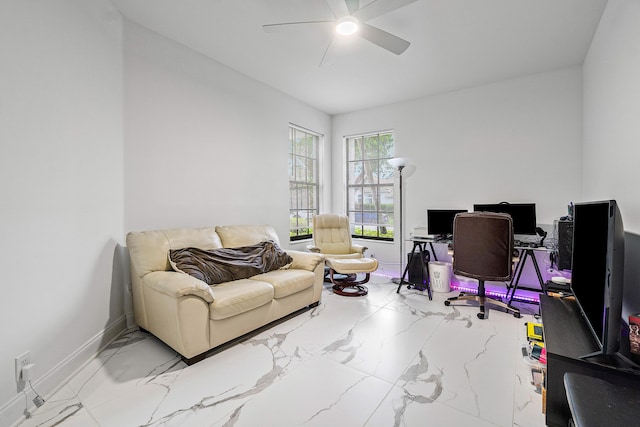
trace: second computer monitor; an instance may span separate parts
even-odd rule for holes
[[[431,209],[427,211],[427,231],[429,235],[436,235],[440,236],[453,234],[453,223],[455,215],[463,212],[467,212],[467,210],[446,210],[438,209],[440,210]]]
[[[497,204],[474,204],[474,211],[505,213],[509,214],[512,218],[514,231],[514,234],[535,235],[537,226],[536,219],[536,208],[535,203],[517,203],[513,204],[509,203],[501,203]]]

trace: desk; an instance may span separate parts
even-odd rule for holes
[[[576,427],[598,427],[602,426],[615,427],[625,427],[640,424],[640,381],[634,376],[619,378],[614,382],[591,376],[569,372],[564,375],[564,383],[568,402],[573,422]]]
[[[428,243],[435,262],[437,259],[433,245],[433,243],[447,243],[447,241],[430,238],[413,237],[407,240],[413,242],[413,247],[407,264],[400,279],[397,290],[398,294],[402,286],[406,284],[409,289],[416,285],[405,280],[409,269],[417,250],[419,255],[424,251],[426,251],[426,246]],[[426,289],[428,293],[429,300],[432,300],[432,292],[429,278],[428,267],[420,255],[421,261],[422,273],[426,280]]]
[[[535,252],[552,252],[552,249],[542,246],[537,247],[527,246],[515,246],[515,249],[519,251],[519,258],[514,270],[512,278],[507,287],[506,299],[508,299],[508,304],[511,304],[517,289],[523,289],[538,292],[543,292],[544,282],[539,265],[535,256]],[[438,261],[433,245],[434,243],[447,244],[451,244],[452,239],[441,239],[429,237],[419,237],[415,236],[407,240],[413,243],[413,247],[407,264],[404,270],[398,286],[397,293],[399,293],[403,284],[410,288],[416,285],[405,280],[407,275],[409,266],[417,252],[419,254],[426,250],[426,245],[429,245],[430,252],[434,261]],[[540,285],[539,289],[519,286],[520,279],[528,258],[531,259]],[[426,282],[429,299],[432,299],[428,268],[422,259],[423,277],[427,278]]]
[[[597,350],[598,346],[575,300],[550,297],[542,294],[539,299],[544,327],[545,346],[547,353],[547,362],[546,383],[547,387],[546,410],[546,425],[551,426],[558,426],[565,427],[571,417],[571,410],[569,402],[570,394],[565,388],[565,374],[572,373],[599,378],[618,386],[640,385],[640,376],[629,372],[623,361],[611,360],[606,364],[584,359],[581,357]],[[583,399],[587,396],[577,389],[574,392],[574,399]],[[594,405],[601,397],[597,399],[586,401],[587,405]],[[599,389],[593,390],[600,396]],[[626,425],[638,425],[637,422]],[[598,426],[613,424],[603,423]]]

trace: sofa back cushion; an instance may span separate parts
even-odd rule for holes
[[[204,228],[189,228],[133,232],[128,233],[126,241],[129,251],[133,269],[138,276],[142,277],[153,271],[166,271],[172,269],[168,259],[168,253],[170,249],[181,249],[189,247],[195,247],[207,250],[221,248],[222,244],[213,226]]]
[[[223,248],[233,248],[254,245],[264,241],[273,241],[277,244],[280,244],[278,236],[273,227],[269,225],[232,225],[228,226],[217,226],[215,229],[221,240]]]

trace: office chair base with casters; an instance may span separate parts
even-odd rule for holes
[[[473,294],[461,293],[458,296],[449,298],[444,302],[445,306],[450,306],[451,302],[456,301],[477,301],[479,304],[480,312],[476,315],[480,319],[487,319],[486,315],[485,304],[491,304],[505,309],[507,313],[512,312],[515,318],[521,318],[520,310],[502,301],[491,298],[485,295],[484,283],[480,282],[478,288],[478,294]]]

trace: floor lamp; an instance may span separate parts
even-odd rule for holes
[[[400,270],[398,278],[393,278],[391,282],[401,285],[405,283],[409,285],[409,282],[404,282],[403,279],[404,241],[403,234],[403,170],[408,164],[408,159],[406,158],[399,157],[390,159],[388,161],[391,166],[398,170],[399,174],[399,208],[398,229],[398,233],[400,257],[399,259],[400,263]]]

